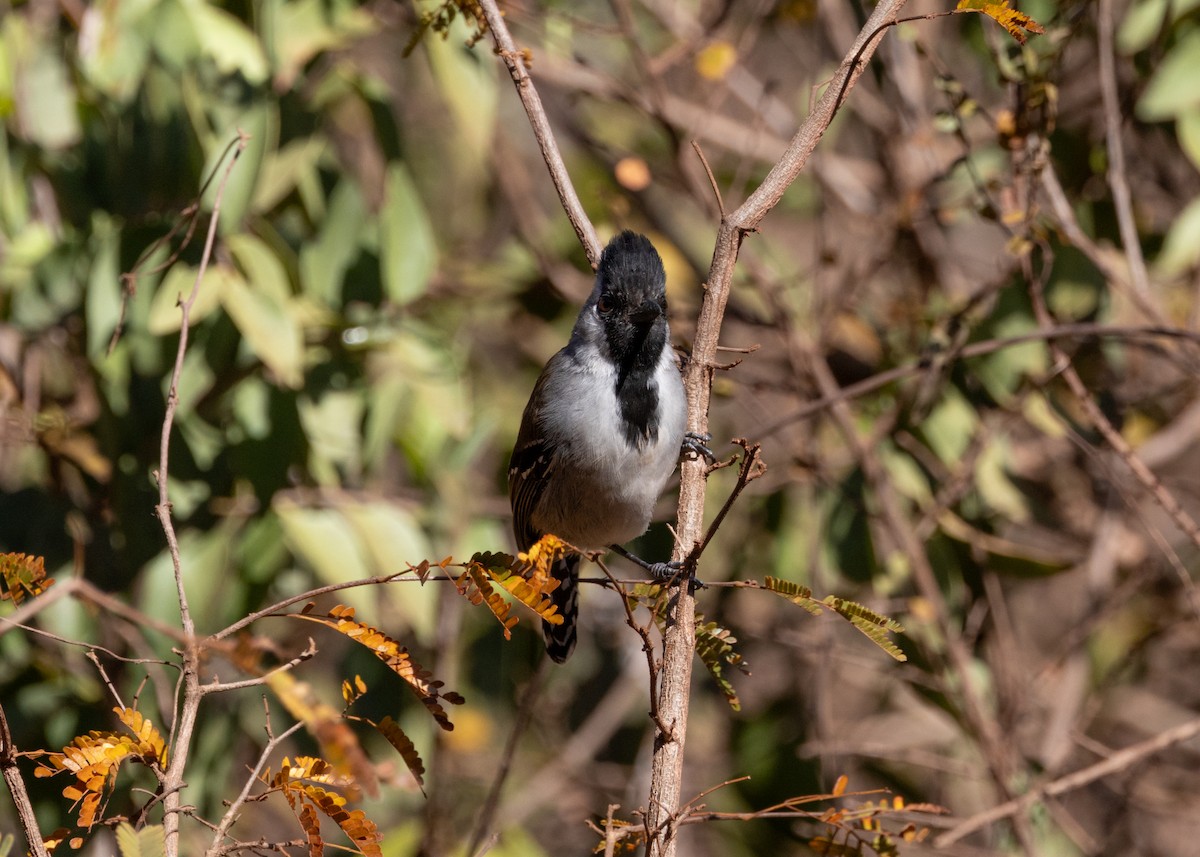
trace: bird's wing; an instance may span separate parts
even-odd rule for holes
[[[551,477],[555,458],[554,451],[542,430],[540,417],[546,393],[546,383],[550,368],[557,359],[558,354],[550,362],[537,381],[525,410],[508,471],[510,502],[513,512],[513,530],[519,550],[525,551],[543,535],[532,526],[531,516]]]

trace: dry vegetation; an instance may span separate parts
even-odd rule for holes
[[[316,838],[390,854],[577,854],[620,845],[616,824],[646,807],[655,734],[642,640],[659,640],[646,606],[620,599],[598,565],[585,592],[580,647],[565,668],[542,668],[537,617],[498,589],[538,609],[537,573],[472,553],[510,550],[504,468],[533,377],[561,343],[590,284],[588,241],[574,230],[475,4],[161,3],[22,5],[0,19],[0,551],[43,557],[56,586],[0,610],[1,768],[24,783],[43,831],[83,825],[54,770],[71,738],[95,731],[115,791],[77,787],[95,826],[83,853],[110,853],[118,821],[154,830],[168,807],[167,850],[215,854],[225,845],[310,854]],[[690,698],[679,854],[700,857],[888,848],[871,830],[877,809],[904,855],[1194,855],[1200,833],[1200,223],[1200,43],[1192,4],[1117,0],[1019,3],[1045,30],[1021,44],[991,19],[927,0],[903,4],[912,21],[888,30],[802,172],[740,246],[720,333],[708,426],[721,457],[759,447],[766,470],[747,483],[703,553],[697,602],[721,681],[698,669]],[[584,212],[602,236],[627,226],[651,235],[667,263],[673,339],[689,353],[723,215],[733,215],[780,160],[871,11],[843,1],[502,3],[522,67],[533,77]],[[903,625],[900,664],[828,610],[818,617],[741,582],[772,579],[858,603]],[[734,465],[708,477],[706,522],[740,483]],[[321,595],[308,623],[259,614],[301,610],[308,589],[373,582]],[[211,219],[187,208],[208,176],[204,213],[224,188],[210,254],[202,248]],[[192,665],[196,722],[182,727],[176,679]],[[672,536],[660,523],[637,546],[642,555],[666,559]],[[25,561],[6,565],[4,593],[38,588]],[[163,527],[178,534],[178,569],[189,607],[182,616]],[[169,444],[159,447],[177,355],[179,400]],[[17,808],[0,799],[0,854],[19,829]],[[178,299],[196,283],[188,341],[181,344]],[[796,806],[789,799],[846,790],[860,795]],[[10,765],[11,749],[61,754]],[[239,129],[246,150],[226,174]]]

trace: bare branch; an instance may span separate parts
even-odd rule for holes
[[[524,55],[518,50],[495,0],[480,0],[479,5],[483,10],[498,53],[507,66],[564,209],[594,269],[598,266],[602,249],[599,238],[576,193],[564,163],[539,95],[526,67]]]
[[[1096,780],[1127,769],[1147,757],[1200,735],[1200,717],[1178,725],[1146,740],[1114,753],[1106,759],[1042,785],[1034,787],[1020,796],[993,808],[970,817],[934,840],[935,848],[944,848],[995,822],[1024,811],[1046,798],[1054,797],[1082,787]]]
[[[698,320],[692,355],[684,377],[688,401],[688,430],[699,435],[706,432],[712,380],[720,331],[741,241],[746,233],[754,230],[799,175],[834,116],[844,96],[854,84],[875,51],[880,30],[895,19],[905,0],[884,0],[878,4],[822,96],[790,142],[786,152],[751,196],[720,224]],[[665,634],[658,710],[666,729],[660,727],[653,754],[647,826],[652,835],[648,848],[649,857],[674,857],[676,846],[676,826],[668,823],[676,814],[680,802],[684,748],[695,637],[695,607],[689,585],[672,585]],[[707,467],[701,460],[683,462],[674,559],[683,560],[702,536]]]
[[[36,857],[50,857],[42,839],[35,815],[22,777],[16,763],[16,750],[2,705],[0,707],[0,771],[12,795],[21,827],[25,834],[30,851]]]
[[[178,398],[178,387],[187,347],[191,311],[212,254],[224,192],[233,169],[250,138],[240,131],[237,144],[217,187],[207,236],[198,271],[188,298],[180,303],[181,327],[175,362],[171,378],[161,436],[159,466],[156,475],[159,488],[159,502],[155,510],[165,534],[172,563],[184,637],[183,666],[179,687],[182,691],[181,704],[171,730],[171,760],[164,779],[164,790],[167,796],[164,805],[165,854],[169,857],[177,857],[179,845],[179,818],[184,769],[201,697],[199,686],[199,658],[195,639],[195,627],[191,616],[184,584],[178,541],[172,521],[168,488],[169,444]]]

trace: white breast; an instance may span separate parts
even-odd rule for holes
[[[555,533],[578,547],[592,550],[626,542],[645,532],[657,500],[678,461],[685,429],[686,404],[680,375],[670,348],[665,349],[655,372],[659,404],[658,432],[654,440],[638,446],[626,440],[615,395],[615,370],[606,360],[571,358],[571,371],[557,372],[547,392],[545,426],[554,428],[554,445],[559,451],[550,481],[531,517],[533,525],[540,531]]]

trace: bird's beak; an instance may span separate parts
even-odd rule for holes
[[[639,326],[652,324],[662,313],[661,307],[656,301],[648,299],[635,308],[630,311],[628,317],[632,323]]]

